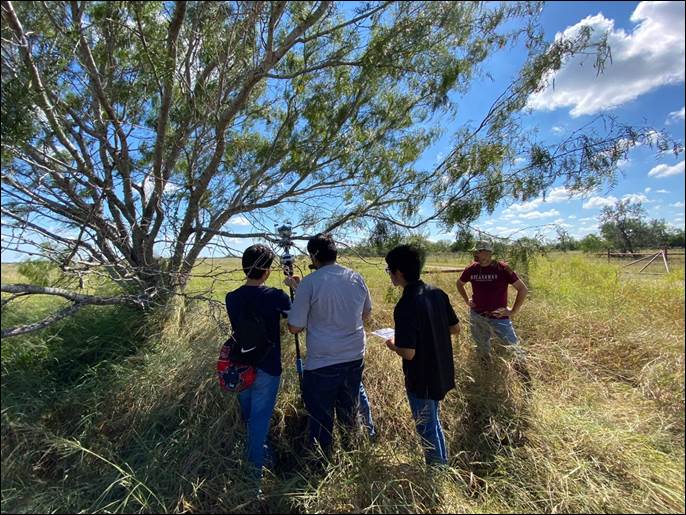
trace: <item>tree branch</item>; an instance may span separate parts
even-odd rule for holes
[[[0,291],[18,296],[37,294],[60,296],[73,302],[73,304],[54,313],[39,322],[3,329],[1,333],[2,338],[16,336],[42,329],[57,321],[72,315],[81,308],[88,305],[131,305],[139,307],[143,307],[148,299],[145,295],[134,296],[102,297],[75,293],[65,289],[24,284],[1,284]]]
[[[60,320],[72,315],[82,308],[85,304],[75,303],[50,315],[41,321],[29,324],[3,329],[0,334],[2,338],[16,336],[36,331],[44,328]]]

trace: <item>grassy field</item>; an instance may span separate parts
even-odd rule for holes
[[[234,397],[219,391],[213,368],[228,325],[221,305],[178,301],[149,315],[114,307],[85,309],[74,318],[38,333],[2,341],[2,512],[363,512],[367,513],[522,512],[684,512],[684,268],[677,265],[669,275],[641,276],[621,271],[618,264],[569,253],[536,259],[526,278],[532,292],[515,325],[529,354],[533,390],[524,390],[503,353],[485,370],[475,361],[467,323],[455,344],[456,387],[441,406],[451,466],[438,472],[425,467],[404,393],[400,360],[376,338],[369,337],[364,378],[381,439],[373,445],[362,437],[353,451],[338,450],[323,471],[306,468],[301,447],[305,417],[298,393],[292,339],[284,335],[284,376],[271,432],[279,463],[265,478],[265,502],[255,505],[244,478],[244,433]],[[391,287],[381,259],[343,259],[341,263],[359,270],[368,282],[374,301],[372,328],[392,326],[392,309],[401,292]],[[237,259],[201,263],[189,291],[221,302],[226,291],[241,285]],[[3,312],[2,327],[38,319],[61,301],[40,298],[19,300]],[[454,288],[456,273],[425,274],[424,279],[445,289],[462,320],[468,315]],[[429,266],[463,267],[467,257],[432,256]],[[13,266],[3,267],[2,282],[24,281]],[[268,284],[279,286],[281,274],[273,273]]]

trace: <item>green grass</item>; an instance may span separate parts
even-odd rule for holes
[[[526,392],[503,353],[485,370],[475,361],[466,326],[455,344],[456,386],[442,405],[442,418],[451,457],[450,467],[434,473],[425,467],[403,390],[401,364],[376,337],[369,338],[364,378],[381,438],[374,446],[363,440],[349,453],[339,449],[322,472],[307,468],[299,446],[304,432],[304,410],[299,402],[291,337],[284,336],[284,376],[271,432],[280,465],[265,478],[265,505],[255,506],[244,478],[244,432],[234,397],[220,392],[213,371],[227,323],[221,304],[173,302],[163,310],[145,316],[122,308],[92,308],[39,333],[2,341],[2,510],[10,512],[249,512],[261,509],[271,512],[441,513],[446,512],[684,512],[684,276],[682,266],[669,275],[642,277],[620,271],[618,265],[572,253],[537,259],[528,277],[532,293],[515,325],[529,352],[533,389]],[[343,263],[360,271],[368,282],[374,302],[372,328],[392,325],[392,309],[400,291],[391,287],[381,259],[343,259]],[[219,260],[199,265],[188,291],[222,301],[226,291],[242,284],[238,260]],[[54,300],[26,299],[3,312],[2,327],[35,319],[56,306]],[[468,315],[454,288],[455,274],[427,274],[424,279],[446,290],[463,321]],[[459,267],[467,261],[435,255],[428,263]],[[278,287],[283,276],[274,272],[268,284]],[[3,268],[3,281],[14,271]]]

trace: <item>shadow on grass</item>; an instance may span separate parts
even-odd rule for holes
[[[470,362],[469,373],[472,380],[463,385],[465,404],[461,420],[461,430],[457,430],[457,437],[453,442],[453,448],[459,450],[454,460],[457,465],[472,472],[478,477],[483,478],[495,472],[497,456],[509,450],[527,444],[526,432],[529,424],[529,402],[532,389],[531,378],[526,364],[517,364],[499,352],[485,357],[474,356]],[[474,485],[477,490],[480,484],[478,480]]]
[[[39,332],[6,339],[3,343],[2,364],[2,407],[31,421],[38,416],[47,421],[57,416],[57,412],[72,402],[77,404],[86,396],[108,391],[106,385],[111,382],[110,373],[112,366],[119,364],[136,352],[143,340],[137,337],[138,330],[144,323],[144,314],[130,307],[116,306],[108,307],[87,307],[71,318],[55,324]],[[62,431],[69,418],[78,418],[79,411],[70,410],[49,426]],[[12,323],[22,322],[14,315]]]
[[[69,475],[76,476],[74,468],[81,458],[70,459],[65,454],[64,442],[85,439],[93,446],[91,435],[99,434],[94,425],[103,404],[113,390],[125,361],[139,350],[145,340],[139,336],[139,329],[144,326],[144,314],[134,309],[122,306],[86,307],[73,317],[57,323],[41,331],[2,340],[2,430],[3,511],[60,511],[85,508],[78,500],[84,490],[83,481],[63,496],[56,493],[61,489],[67,490]],[[8,325],[22,324],[36,314],[26,310],[13,313],[2,321]],[[98,482],[102,463],[93,470],[87,468],[94,483]],[[51,485],[44,494],[38,485]],[[52,496],[46,493],[53,488]]]

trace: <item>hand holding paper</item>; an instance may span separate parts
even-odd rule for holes
[[[394,338],[394,336],[395,332],[393,328],[382,328],[372,332],[371,334],[375,335],[385,340],[390,340]]]

